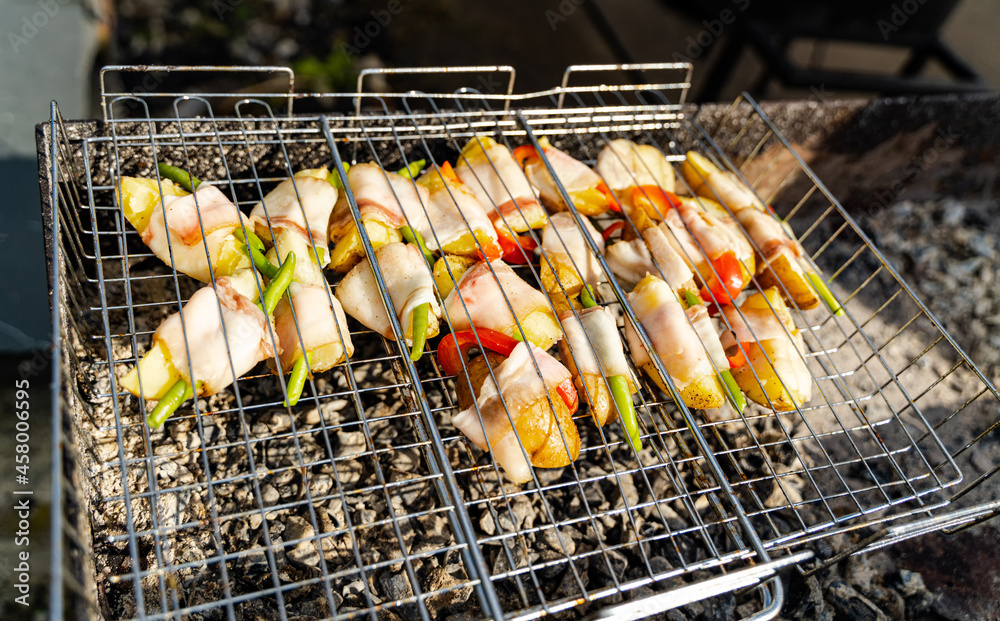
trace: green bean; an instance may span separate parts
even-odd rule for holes
[[[807,276],[813,287],[832,314],[838,317],[842,317],[844,313],[842,307],[836,300],[822,277],[816,274],[807,271]]]
[[[730,370],[727,369],[720,372],[719,375],[725,387],[729,401],[738,413],[742,413],[745,408],[747,403],[744,395],[738,386]]]
[[[594,307],[598,305],[593,295],[593,290],[590,285],[585,285],[581,291],[581,302],[584,308],[590,308]]]
[[[242,227],[235,229],[234,234],[237,238],[243,241],[243,248],[244,254],[249,254],[255,268],[269,280],[273,280],[278,272],[278,268],[273,265],[263,254],[264,248],[263,242],[251,231],[247,230],[247,235],[244,235]]]
[[[154,429],[160,428],[164,423],[176,410],[182,403],[193,396],[193,391],[191,385],[183,379],[179,379],[164,395],[159,401],[151,412],[147,415],[147,422],[150,427]]]
[[[420,233],[408,226],[402,226],[399,230],[405,241],[415,245],[418,247],[428,264],[433,265],[434,261],[434,257],[430,250],[427,247]]]
[[[187,171],[181,168],[162,163],[158,163],[157,168],[160,176],[168,179],[190,192],[195,192],[198,188],[201,182]]]
[[[700,305],[701,301],[695,293],[688,289],[683,290],[685,301],[689,307]]]
[[[297,405],[303,391],[312,363],[312,353],[311,351],[299,357],[294,364],[286,387],[287,397],[284,406],[288,407]]]
[[[630,444],[636,452],[640,451],[642,446],[636,413],[630,392],[627,377],[620,375],[608,377],[608,382],[615,405],[619,413],[619,417],[622,425],[626,431]]]
[[[289,252],[281,266],[265,290],[263,297],[263,310],[267,316],[271,316],[278,302],[284,294],[293,279],[296,258],[294,252]]]
[[[335,167],[329,174],[326,181],[334,187],[339,190],[343,190],[344,188],[343,184],[337,171]],[[350,169],[350,164],[345,162],[343,165],[345,173]]]
[[[416,178],[424,168],[426,165],[426,159],[421,159],[410,163],[405,167],[396,172],[398,175],[412,179]]]
[[[417,306],[412,313],[412,345],[410,355],[411,361],[418,361],[422,356],[426,339],[426,334],[428,330],[430,303],[426,302]]]

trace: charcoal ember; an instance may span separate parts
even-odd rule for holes
[[[841,579],[835,579],[826,587],[825,598],[836,613],[835,620],[882,621],[890,621],[890,618],[871,601]]]
[[[864,595],[874,603],[892,619],[901,619],[906,618],[906,608],[904,599],[902,595],[891,588],[886,587],[879,584],[875,584],[863,591]]]
[[[707,599],[703,602],[704,608],[704,617],[705,621],[734,621],[736,618],[736,602],[735,597],[731,594],[726,594]]]
[[[433,593],[424,600],[432,618],[438,618],[442,612],[450,608],[457,607],[469,600],[473,590],[472,586],[463,579],[457,578],[442,567],[437,567],[430,570],[426,577],[423,589],[424,593]]]
[[[542,539],[552,550],[564,555],[573,555],[576,550],[577,541],[582,536],[577,530],[572,527],[567,526],[558,529],[554,528],[545,529],[541,534]]]
[[[920,573],[900,568],[898,589],[905,599],[905,605],[908,618],[914,618],[926,612],[934,603],[936,598],[927,588],[923,578]]]
[[[396,601],[405,599],[413,596],[413,590],[408,577],[404,572],[395,572],[391,571],[384,571],[380,574],[378,579],[380,590],[386,601]]]
[[[789,602],[785,611],[788,617],[794,619],[809,619],[817,621],[834,621],[834,613],[828,608],[819,579],[815,576],[810,576],[802,581],[793,581],[794,590],[789,594]]]

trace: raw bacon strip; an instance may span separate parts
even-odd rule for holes
[[[451,292],[444,303],[454,332],[474,326],[492,329],[510,336],[520,335],[516,328],[515,313],[520,322],[534,312],[551,312],[546,296],[516,275],[510,266],[498,259],[490,263],[479,262],[464,273],[456,289]],[[472,319],[471,324],[466,312],[466,307]]]
[[[355,198],[363,221],[376,220],[394,229],[407,225],[418,228],[425,219],[424,207],[429,201],[429,192],[406,177],[385,171],[376,164],[365,163],[351,166],[348,172],[348,182]],[[345,194],[335,206],[329,229],[330,235],[336,240],[351,230],[354,224],[349,205]]]
[[[679,391],[683,391],[689,385],[707,376],[714,376],[715,372],[698,335],[687,321],[684,309],[669,286],[660,278],[650,277],[627,296],[637,318],[644,328],[657,355]],[[652,361],[632,323],[628,321],[626,325],[626,334],[634,363],[638,366],[649,365]]]
[[[232,383],[235,377],[239,377],[251,370],[258,362],[274,356],[266,317],[251,301],[236,291],[228,278],[219,278],[214,285],[201,288],[190,298],[181,311],[170,316],[157,328],[153,338],[163,344],[169,352],[171,362],[186,382],[199,384],[199,395],[211,395],[224,389]]]
[[[619,375],[631,378],[632,374],[626,358],[614,315],[607,307],[596,306],[578,311],[576,315],[571,311],[564,312],[560,318],[566,337],[566,342],[572,355],[565,362],[571,371],[583,375],[604,375],[608,377]]]
[[[522,232],[544,225],[546,214],[536,197],[534,189],[508,149],[489,138],[477,138],[466,144],[455,168],[456,173],[463,183],[467,185],[479,201],[488,208],[488,215],[497,228],[503,227],[504,223],[515,232]]]
[[[178,271],[204,282],[211,281],[210,260],[213,268],[218,261],[228,238],[242,223],[249,227],[251,223],[227,197],[214,186],[202,185],[195,194],[183,196],[164,196],[163,201],[154,208],[147,227],[142,232],[142,240],[158,258]],[[164,213],[166,217],[166,228],[164,224]]]
[[[338,196],[337,190],[325,180],[310,176],[300,176],[293,179],[287,179],[266,195],[263,200],[255,205],[249,219],[254,223],[257,234],[266,245],[271,245],[271,228],[277,236],[279,231],[289,229],[297,231],[306,239],[311,239],[317,245],[325,248],[328,244],[327,234],[330,217]]]
[[[589,247],[573,216],[565,212],[560,212],[550,217],[542,235],[542,250],[552,263],[552,270],[558,272],[559,267],[577,272],[585,284],[595,285],[604,280],[599,261]],[[599,249],[601,254],[604,254],[604,240],[587,218],[583,217],[583,222],[588,233]]]
[[[436,336],[441,309],[434,295],[432,274],[419,249],[413,245],[394,242],[376,249],[376,257],[389,295],[408,344],[412,337],[412,315],[416,307],[424,303],[430,303],[428,337]],[[346,312],[367,327],[390,339],[394,339],[391,323],[386,313],[371,264],[366,257],[349,272],[337,287],[336,294]]]
[[[331,349],[321,360],[315,360],[310,364],[312,372],[325,371],[354,353],[354,347],[349,335],[346,317],[338,299],[330,295],[325,284],[307,284],[292,283],[289,288],[291,303],[285,297],[279,302],[274,312],[275,330],[282,347],[280,359],[281,368],[287,371],[302,356],[302,351],[311,352],[330,345]]]
[[[557,421],[548,400],[548,393],[570,378],[570,372],[553,357],[537,347],[523,342],[517,345],[506,360],[492,369],[496,382],[488,374],[479,390],[475,404],[455,415],[452,424],[482,450],[491,450],[494,458],[512,480],[519,484],[531,480],[531,464],[525,458],[525,452],[530,459],[551,445],[559,447],[565,437],[571,453],[562,452],[565,463],[576,459],[579,449],[578,432],[571,418],[565,417]]]
[[[430,197],[427,209],[429,219],[425,218],[417,229],[421,234],[428,248],[432,251],[437,251],[442,247],[448,248],[450,244],[459,241],[463,236],[478,232],[482,238],[491,240],[496,245],[497,235],[485,207],[465,184],[456,182],[444,176],[436,168],[428,171],[420,181],[420,186],[429,188]]]

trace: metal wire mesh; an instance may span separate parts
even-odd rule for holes
[[[770,554],[801,562],[787,551],[833,533],[905,519],[952,524],[941,510],[962,474],[955,460],[963,451],[944,448],[933,431],[976,408],[996,409],[997,395],[753,102],[738,102],[707,132],[679,102],[689,79],[623,88],[568,86],[569,72],[561,89],[519,97],[466,91],[453,95],[358,96],[354,116],[279,117],[263,99],[239,101],[234,116],[214,117],[218,96],[174,98],[174,117],[149,116],[149,97],[120,97],[109,104],[109,122],[98,129],[52,124],[52,204],[57,228],[52,243],[63,337],[63,384],[86,477],[93,542],[103,616],[127,618],[344,616],[377,618],[382,610],[428,618],[463,608],[492,617],[543,617],[586,603],[651,602],[662,609],[764,583],[741,597],[743,615],[774,616],[783,600]],[[535,471],[529,485],[512,486],[492,458],[451,427],[457,378],[445,374],[431,353],[414,365],[399,344],[403,334],[388,294],[381,293],[397,343],[350,322],[344,327],[359,348],[355,355],[309,382],[299,407],[283,408],[285,384],[267,371],[239,377],[229,389],[183,410],[160,432],[144,425],[145,401],[122,392],[118,381],[147,348],[156,325],[190,298],[197,285],[156,260],[122,216],[112,194],[121,175],[155,176],[155,162],[178,164],[226,189],[241,207],[252,207],[274,186],[302,168],[332,164],[346,182],[343,163],[373,162],[388,171],[425,156],[432,165],[454,160],[466,140],[488,136],[510,148],[543,138],[590,166],[606,143],[620,137],[657,147],[673,163],[693,148],[738,173],[790,224],[812,260],[830,280],[846,315],[792,309],[807,344],[806,363],[819,394],[795,411],[776,413],[764,408],[694,413],[644,378],[637,404],[644,450],[634,453],[617,426],[596,427],[584,411],[575,418],[582,440],[581,458],[564,469]],[[599,260],[607,282],[598,289],[599,301],[627,320],[636,317],[603,257]],[[955,378],[976,386],[963,403],[942,403],[935,388]],[[928,352],[946,348],[955,365],[940,372],[922,368]],[[538,261],[515,270],[537,289],[547,253]],[[865,543],[879,546],[907,533],[887,531]],[[958,522],[972,521],[992,511],[981,507]],[[383,279],[368,238],[365,253]],[[607,609],[631,617],[635,609]],[[131,119],[114,119],[123,106]],[[350,197],[355,224],[361,215]]]

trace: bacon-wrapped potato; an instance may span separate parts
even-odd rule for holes
[[[564,152],[552,146],[546,137],[541,137],[539,144],[554,170],[556,175],[578,212],[587,216],[598,216],[610,210],[621,210],[618,201],[600,176],[586,165]],[[514,149],[514,156],[522,166],[531,184],[538,189],[541,201],[552,212],[566,211],[568,207],[551,174],[533,146],[526,145]]]
[[[777,289],[772,287],[762,292],[756,292],[745,300],[737,311],[735,307],[725,307],[723,311],[733,330],[723,335],[723,345],[729,358],[738,361],[733,373],[737,383],[750,399],[759,404],[781,411],[792,410],[806,404],[811,397],[812,379],[804,358],[805,348],[800,332],[794,325],[791,314]]]
[[[698,334],[687,321],[684,308],[668,284],[655,276],[647,276],[639,284],[634,291],[628,294],[628,298],[654,349],[654,353],[658,356],[685,404],[691,408],[703,409],[720,407],[725,401],[724,393],[710,358]],[[634,363],[645,370],[661,389],[668,393],[667,385],[660,375],[631,322],[626,322],[626,335]]]
[[[578,402],[568,370],[557,360],[538,347],[523,342],[517,344],[507,357],[490,352],[467,363],[468,375],[457,380],[460,412],[451,418],[453,425],[481,449],[492,451],[493,457],[514,483],[520,484],[531,480],[531,467],[553,468],[566,466],[579,456],[580,446],[579,433],[572,416]],[[469,392],[470,383],[476,394]]]

